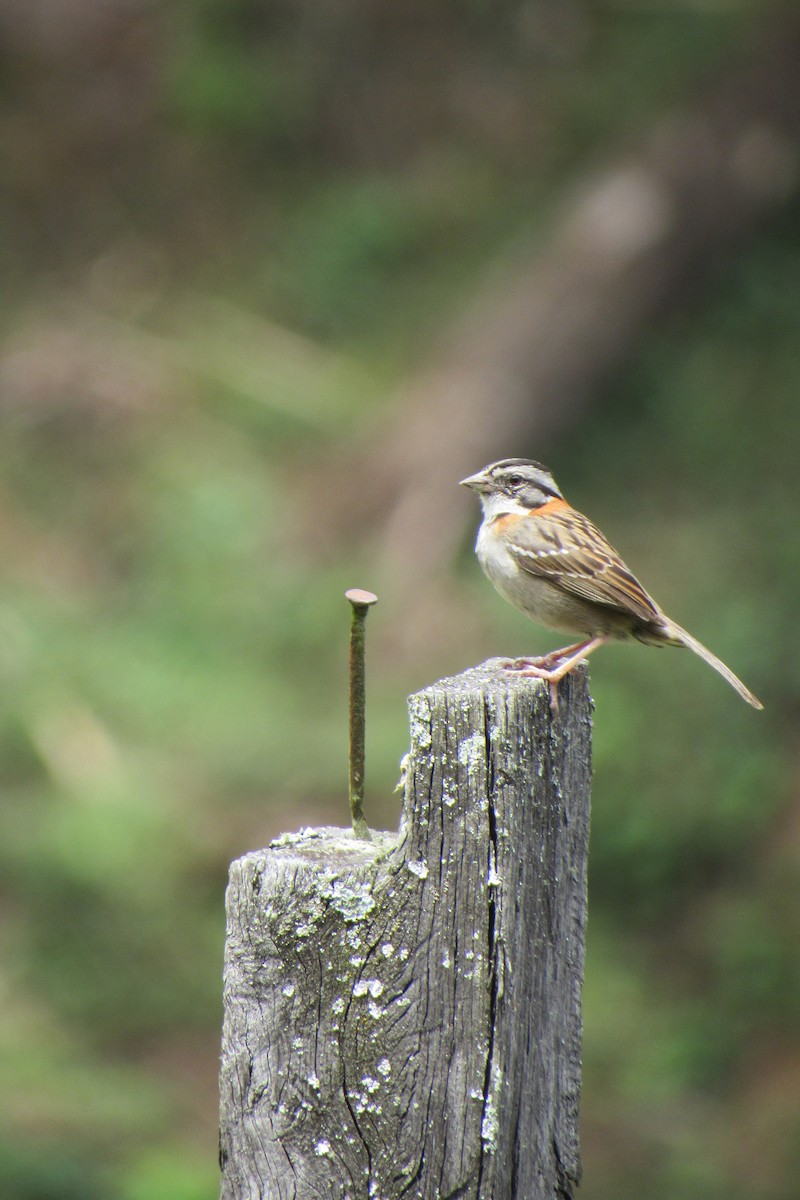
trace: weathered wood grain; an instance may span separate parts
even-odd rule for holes
[[[399,835],[377,834],[369,844],[336,829],[306,830],[234,862],[228,889],[221,1116],[222,1200],[472,1200],[565,1200],[579,1177],[580,999],[583,966],[590,775],[590,701],[584,675],[569,676],[561,685],[561,713],[551,714],[546,685],[502,672],[494,660],[410,697],[411,741]]]

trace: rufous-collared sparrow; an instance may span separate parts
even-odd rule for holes
[[[502,596],[536,622],[554,630],[578,634],[582,640],[537,659],[522,659],[506,664],[511,668],[549,681],[552,707],[557,708],[557,683],[582,660],[610,639],[635,639],[650,645],[687,646],[717,671],[751,706],[760,709],[764,706],[723,662],[662,611],[596,526],[566,502],[547,467],[529,459],[507,459],[492,464],[460,482],[480,494],[484,517],[478,534],[476,552],[482,568]]]

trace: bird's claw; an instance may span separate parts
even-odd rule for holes
[[[551,712],[555,715],[560,711],[558,695],[558,686],[561,676],[553,677],[559,662],[564,657],[562,652],[555,653],[534,659],[520,659],[504,661],[501,665],[503,669],[517,673],[521,676],[544,679],[548,682]]]

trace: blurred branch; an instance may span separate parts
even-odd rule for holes
[[[626,359],[655,316],[680,301],[687,285],[696,285],[719,258],[798,192],[797,136],[800,131],[800,21],[788,15],[758,48],[691,111],[662,120],[636,152],[611,165],[566,202],[544,249],[529,253],[526,261],[496,269],[445,339],[436,360],[403,388],[382,431],[362,450],[362,462],[346,466],[349,477],[358,478],[357,513],[339,513],[340,533],[365,532],[364,514],[371,512],[394,593],[410,594],[418,580],[440,573],[460,538],[466,513],[455,481],[494,457],[528,452],[542,456],[560,431],[576,419],[606,375]]]
[[[374,391],[374,382],[366,369],[353,357],[331,349],[280,324],[249,312],[246,308],[217,298],[196,293],[177,304],[172,322],[175,335],[166,339],[150,335],[154,346],[160,341],[168,359],[200,378],[239,393],[264,408],[316,430],[332,430],[341,419],[343,399]]]
[[[200,293],[184,294],[172,301],[167,329],[154,333],[126,318],[110,316],[97,308],[74,304],[63,313],[35,312],[0,342],[0,416],[12,413],[29,425],[60,417],[84,428],[132,414],[162,409],[201,384],[241,398],[267,414],[318,431],[332,433],[355,396],[374,393],[375,381],[355,358],[328,348],[240,306]]]

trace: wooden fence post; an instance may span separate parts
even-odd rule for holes
[[[411,735],[400,835],[378,834],[366,843],[339,829],[308,830],[279,838],[267,849],[246,855],[232,865],[228,892],[221,1100],[222,1200],[569,1200],[579,1175],[578,1112],[591,745],[590,702],[584,669],[561,682],[559,714],[551,714],[547,685],[503,671],[494,661],[429,687],[409,699]]]

